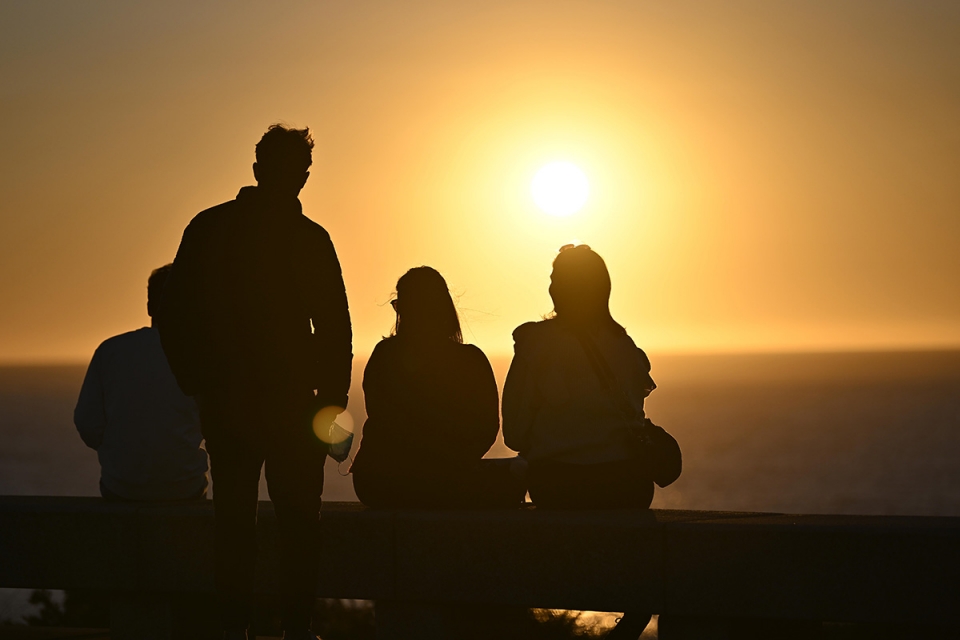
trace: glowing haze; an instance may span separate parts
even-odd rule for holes
[[[949,2],[535,2],[201,3],[29,2],[0,5],[0,207],[0,361],[81,360],[105,337],[146,324],[145,291],[148,271],[172,259],[184,225],[200,210],[228,199],[252,179],[253,146],[269,123],[310,125],[317,139],[314,167],[302,196],[305,212],[330,230],[342,260],[355,325],[357,354],[367,353],[391,325],[390,295],[396,280],[409,267],[426,263],[441,270],[459,296],[466,338],[493,354],[510,352],[512,328],[551,311],[547,279],[556,248],[576,238],[603,254],[613,274],[613,314],[647,350],[851,349],[955,346],[960,344],[960,118],[960,7]],[[589,195],[578,212],[565,217],[547,214],[530,195],[537,170],[559,159],[575,164],[589,180]]]

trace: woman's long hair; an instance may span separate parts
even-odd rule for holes
[[[461,328],[456,308],[445,281],[441,274],[431,267],[421,266],[410,269],[398,281],[396,287],[397,297],[393,302],[397,315],[393,336],[427,339],[448,339],[457,343],[463,343]]]
[[[611,291],[611,279],[605,263],[602,258],[587,245],[565,245],[554,260],[549,292],[554,303],[554,317],[561,321],[583,328],[601,326],[607,326],[618,332],[625,333],[625,329],[612,318],[609,308],[609,299]]]

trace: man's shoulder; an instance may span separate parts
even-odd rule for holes
[[[203,228],[215,223],[219,219],[234,212],[238,205],[237,200],[230,200],[204,210],[195,215],[189,223],[188,228],[195,228],[193,229]]]
[[[155,342],[159,343],[159,338],[156,329],[151,327],[142,327],[142,328],[116,335],[106,339],[97,348],[95,354],[102,357],[123,350],[127,350],[134,347]]]
[[[331,243],[331,238],[329,232],[320,224],[303,214],[297,217],[299,227],[298,231],[302,231],[310,240],[317,242]]]

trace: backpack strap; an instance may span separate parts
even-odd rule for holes
[[[609,392],[618,410],[626,419],[643,421],[645,417],[642,412],[637,410],[624,391],[612,369],[595,342],[585,331],[574,328],[573,332],[580,343],[589,361],[603,388]]]

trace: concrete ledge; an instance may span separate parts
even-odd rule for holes
[[[960,622],[960,527],[960,518],[786,515],[754,514],[744,517],[718,517],[691,522],[678,522],[667,526],[665,551],[669,559],[664,585],[665,609],[673,613],[696,615],[730,615],[731,610],[744,617],[795,618],[844,622],[907,621],[941,624]]]
[[[317,592],[319,596],[433,604],[506,605],[617,611],[636,609],[683,616],[738,617],[845,622],[894,621],[899,615],[924,624],[960,624],[960,518],[858,517],[667,511],[376,511],[354,504],[325,504],[322,520],[323,571]],[[0,587],[83,588],[133,592],[207,592],[212,590],[213,509],[210,503],[164,506],[113,504],[94,498],[0,497]],[[276,522],[270,502],[260,504],[258,589],[274,591]]]
[[[590,511],[571,513],[524,511],[506,512],[409,512],[396,515],[396,580],[404,598],[418,601],[514,605],[529,603],[533,606],[596,610],[622,610],[640,605],[657,611],[662,605],[660,584],[664,568],[662,530],[651,512],[611,511]]]

